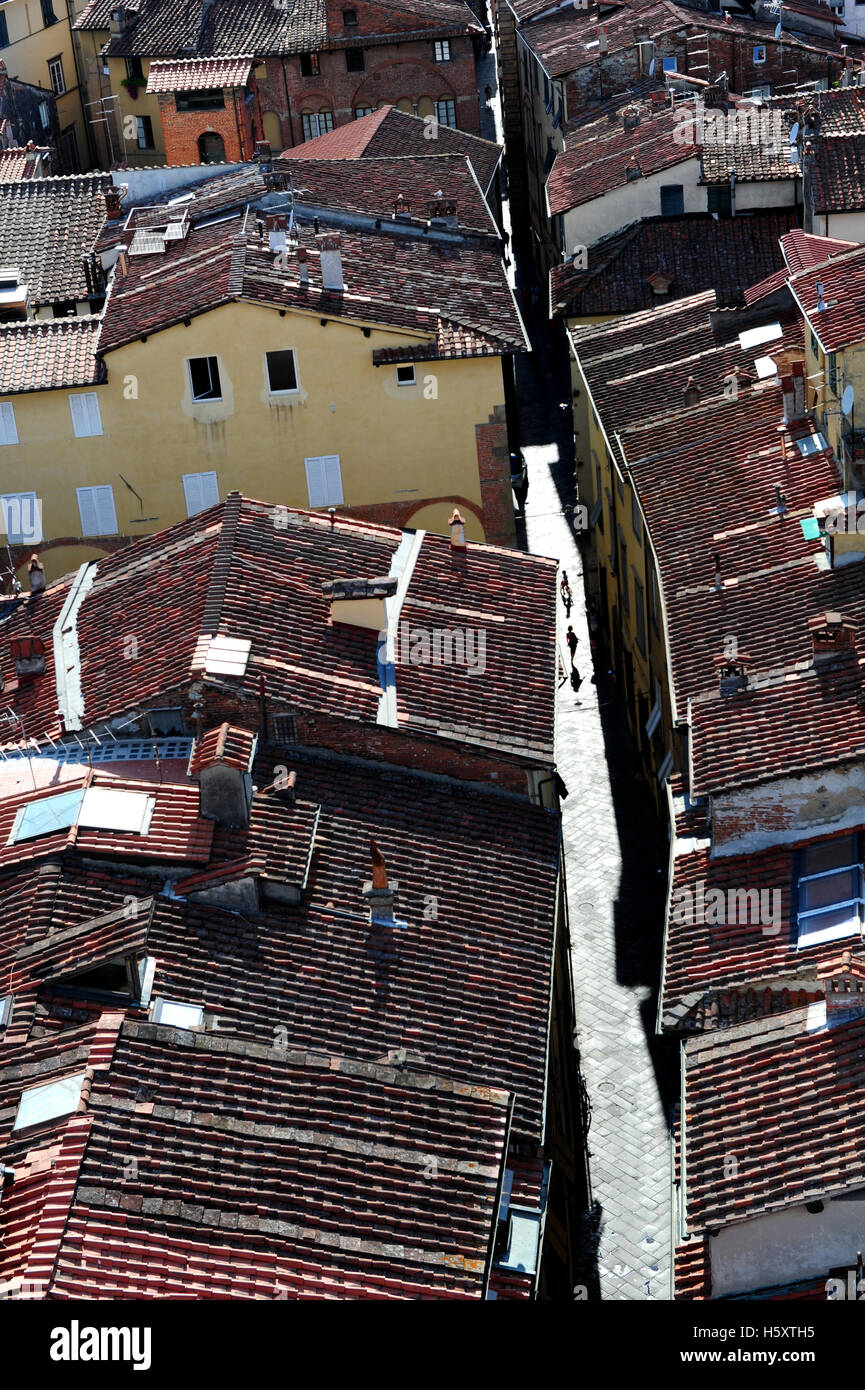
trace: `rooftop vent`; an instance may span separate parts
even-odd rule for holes
[[[410,220],[411,216],[411,205],[401,192],[397,197],[394,203],[394,218],[398,220]]]
[[[323,289],[335,292],[343,292],[345,288],[343,274],[342,251],[342,239],[338,233],[325,233],[319,235],[317,239],[320,250],[320,259],[322,282]]]
[[[634,128],[639,125],[641,117],[638,109],[632,107],[624,109],[623,116],[623,124],[626,131]]]
[[[817,973],[825,992],[827,1021],[841,1017],[848,1017],[865,1012],[865,962],[858,956],[855,960],[850,951],[845,951],[841,957],[819,968]]]
[[[371,867],[371,879],[364,883],[362,892],[365,900],[370,904],[370,923],[390,926],[405,925],[396,921],[393,911],[394,899],[399,887],[398,881],[389,882],[384,858],[375,841],[370,839]]]
[[[114,185],[104,191],[106,216],[110,219],[115,219],[121,216],[121,190]]]
[[[36,676],[44,674],[46,668],[45,649],[44,641],[37,635],[29,634],[21,636],[15,636],[10,639],[10,649],[18,677]]]
[[[853,650],[856,644],[856,623],[838,612],[828,611],[807,620],[812,643],[813,655],[815,662],[835,656],[840,653]]]
[[[700,400],[700,389],[694,377],[689,375],[684,391],[684,403],[686,407],[691,407],[697,405]]]
[[[231,727],[227,721],[217,728],[209,731],[195,744],[190,758],[189,775],[199,779],[200,816],[226,826],[248,828],[252,793],[251,771],[257,746],[256,735],[244,729]]]
[[[396,593],[398,582],[396,577],[385,576],[376,578],[341,579],[322,582],[322,592],[330,604],[331,623],[340,624],[378,631],[387,627],[386,599]]]
[[[719,692],[722,697],[728,697],[747,690],[748,686],[747,664],[749,659],[745,653],[739,653],[734,659],[726,656],[714,658],[719,681]]]
[[[456,550],[466,550],[465,523],[458,509],[455,508],[449,520],[450,543],[452,548]]]

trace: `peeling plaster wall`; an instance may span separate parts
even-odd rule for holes
[[[838,832],[861,824],[865,815],[865,764],[859,764],[794,778],[786,778],[712,798],[713,858],[734,854],[754,853],[772,846],[792,843],[813,834]]]
[[[735,1294],[796,1280],[823,1275],[832,1267],[856,1267],[856,1251],[865,1248],[865,1193],[864,1189],[857,1200],[828,1201],[820,1214],[808,1213],[804,1205],[729,1226],[709,1241],[713,1298]]]

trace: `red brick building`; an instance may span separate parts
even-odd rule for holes
[[[166,162],[170,165],[250,161],[254,154],[256,141],[263,139],[260,99],[254,76],[255,61],[248,56],[228,59],[188,59],[153,63],[148,74],[147,93],[157,95],[165,145]]]
[[[185,7],[167,7],[158,0],[140,0],[138,7],[119,10],[113,0],[91,0],[76,22],[76,28],[91,33],[106,70],[119,69],[116,60],[125,60],[128,73],[147,63],[166,60],[199,61],[221,59],[239,65],[247,54],[259,60],[253,100],[247,76],[223,87],[222,116],[208,124],[224,143],[226,160],[249,138],[249,128],[260,118],[262,134],[276,150],[297,145],[388,104],[454,128],[480,133],[480,117],[474,58],[485,31],[464,0],[400,0],[396,3],[343,5],[340,0],[315,0],[291,8],[267,6],[253,12],[240,0],[197,0]],[[168,163],[193,161],[202,128],[203,105],[186,103],[181,111],[168,86],[147,89],[159,92]]]

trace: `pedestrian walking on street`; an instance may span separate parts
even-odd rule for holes
[[[491,103],[493,94],[492,89],[489,83],[485,85],[484,93],[487,106]]]
[[[573,600],[568,578],[566,571],[563,571],[560,587],[562,601],[565,608],[566,616],[569,618]]]
[[[568,625],[566,640],[570,652],[572,669],[573,668],[578,640],[577,636],[573,629],[572,625]]]

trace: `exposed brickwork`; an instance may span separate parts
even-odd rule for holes
[[[472,39],[466,36],[450,37],[451,61],[439,64],[433,60],[433,39],[364,48],[364,71],[348,71],[345,47],[319,53],[319,74],[303,76],[300,57],[267,58],[267,76],[260,81],[261,109],[278,117],[283,148],[304,142],[303,113],[332,112],[334,126],[341,126],[354,119],[356,109],[407,100],[413,104],[447,98],[454,101],[457,128],[480,135],[480,116]]]
[[[492,416],[487,424],[475,425],[476,442],[483,509],[483,522],[486,541],[494,544],[509,545],[515,544],[516,537],[510,475],[510,461],[507,425],[503,406],[498,416]]]
[[[252,159],[256,140],[263,138],[260,111],[260,95],[252,78],[253,102],[247,103],[243,89],[226,90],[224,94],[224,109],[178,111],[175,94],[159,94],[158,100],[165,145],[167,165],[188,165],[202,162],[198,139],[207,132],[217,133],[223,140],[225,162],[242,162]]]
[[[362,506],[350,506],[340,509],[340,515],[345,515],[386,525],[398,526],[402,528],[408,526],[412,517],[421,509],[431,505],[441,506],[442,522],[441,533],[445,535],[447,520],[454,507],[458,507],[464,514],[468,511],[474,514],[483,527],[484,515],[482,508],[462,496],[436,496],[424,498],[413,497],[410,501],[373,504]],[[485,530],[485,540],[492,542],[493,538]]]

